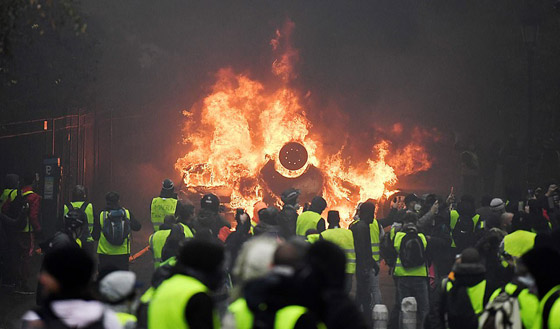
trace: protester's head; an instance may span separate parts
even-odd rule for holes
[[[461,252],[460,257],[460,263],[463,264],[475,264],[480,263],[480,256],[478,251],[474,248],[466,248]]]
[[[219,198],[215,195],[211,193],[210,193],[203,196],[200,202],[202,210],[203,209],[208,210],[217,213],[219,212],[220,202]]]
[[[471,208],[476,208],[475,203],[475,199],[472,195],[468,194],[465,194],[461,196],[460,202],[467,203],[473,207]]]
[[[88,224],[87,217],[84,212],[73,211],[69,211],[63,216],[64,231],[74,239],[81,237],[84,232],[88,229]]]
[[[529,251],[522,256],[522,260],[535,280],[538,292],[539,298],[541,298],[555,286],[560,284],[560,253],[556,250],[549,248],[536,248]]]
[[[170,227],[170,233],[166,240],[164,245],[162,249],[162,261],[165,261],[170,258],[177,256],[181,244],[185,239],[184,229],[182,225],[178,224],[171,224]]]
[[[330,210],[328,213],[327,218],[328,226],[329,228],[333,228],[340,227],[340,215],[338,211],[334,210]]]
[[[514,216],[514,214],[513,213],[505,212],[500,215],[500,229],[506,232],[511,232],[512,224]]]
[[[119,304],[132,301],[136,294],[136,273],[129,271],[122,271],[114,271],[104,276],[99,282],[98,289],[101,296],[104,301],[110,304]]]
[[[412,193],[407,195],[406,195],[404,199],[404,202],[407,210],[411,210],[416,211],[417,207],[416,205],[421,201],[416,194]]]
[[[213,242],[195,238],[184,242],[180,248],[178,258],[177,270],[182,270],[188,274],[200,280],[212,290],[217,289],[222,282],[224,255],[224,249],[220,244]]]
[[[402,220],[403,224],[414,225],[416,225],[418,220],[418,216],[416,213],[412,212],[407,212],[404,216]]]
[[[438,197],[434,194],[427,194],[424,200],[424,204],[423,208],[428,209],[436,202],[437,198]]]
[[[490,207],[490,204],[492,200],[492,197],[489,195],[485,195],[481,197],[481,202],[480,202],[482,207]]]
[[[165,215],[163,223],[166,227],[170,227],[176,223],[176,219],[174,215],[168,214],[169,215]]]
[[[105,197],[107,205],[119,206],[120,195],[117,192],[111,191],[113,192],[108,192]]]
[[[462,216],[468,218],[475,216],[476,212],[476,210],[473,203],[472,203],[468,201],[460,201],[457,205],[457,209],[456,209],[460,216]]]
[[[20,180],[18,175],[16,174],[7,174],[5,178],[4,185],[5,188],[8,189],[15,189],[19,188],[19,186]]]
[[[304,263],[304,258],[308,248],[307,243],[300,241],[302,240],[293,239],[284,242],[280,244],[274,253],[273,260],[273,266],[278,266],[287,267],[292,269],[297,270],[303,267]]]
[[[35,172],[31,171],[27,171],[20,177],[20,181],[23,187],[24,186],[29,186],[34,184],[36,180],[36,176]]]
[[[285,205],[289,205],[296,206],[298,201],[298,198],[301,192],[297,189],[293,188],[290,188],[281,193],[281,199],[284,204]]]
[[[372,223],[375,215],[375,211],[376,207],[374,203],[372,202],[363,202],[365,203],[361,204],[358,211],[359,215],[360,221],[363,221],[367,223]]]
[[[184,224],[188,224],[192,219],[194,215],[194,211],[195,207],[189,202],[182,201],[178,201],[178,213],[179,219],[178,217],[179,222],[183,223]]]
[[[82,185],[77,185],[72,189],[72,193],[71,198],[73,202],[76,201],[85,201],[86,199],[87,191],[86,193],[86,188]]]
[[[273,206],[269,206],[269,207],[262,209],[258,212],[258,216],[260,219],[260,223],[262,223],[270,225],[278,225],[278,217],[279,213],[277,209]]]
[[[501,214],[505,212],[505,204],[502,199],[498,198],[495,198],[491,200],[490,205],[491,208],[494,213]]]
[[[173,192],[175,187],[173,182],[171,179],[167,178],[163,180],[162,185],[162,190],[165,191]]]
[[[77,247],[63,247],[46,254],[43,263],[43,267],[39,276],[39,281],[44,289],[45,297],[52,299],[79,299],[87,297],[88,290],[93,274],[94,263],[90,256],[83,250]]]
[[[305,259],[311,270],[310,279],[307,283],[309,285],[314,285],[319,289],[326,289],[343,291],[345,283],[345,269],[347,260],[345,255],[341,248],[331,242],[320,240],[310,246],[306,255]]]
[[[278,246],[278,243],[276,239],[268,236],[257,236],[257,237],[250,239],[245,243],[242,246],[234,265],[232,273],[236,280],[242,284],[253,279],[264,276],[270,269],[273,263],[273,258]]]
[[[309,211],[316,212],[314,213],[322,214],[325,209],[326,209],[327,205],[327,203],[325,199],[320,196],[315,196],[312,200],[310,207],[309,206]]]

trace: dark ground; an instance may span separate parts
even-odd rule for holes
[[[0,291],[0,329],[14,329],[21,328],[20,319],[25,312],[35,306],[35,295],[23,295],[15,294],[3,288]],[[130,269],[136,273],[140,282],[144,283],[144,287],[148,286],[150,282],[153,264],[152,266],[151,254],[148,252],[131,264]],[[382,264],[381,269],[380,286],[384,304],[391,310],[394,302],[394,286],[392,278],[388,274],[388,268]],[[38,273],[42,256],[34,256],[33,263],[34,273]],[[135,251],[141,250],[144,246],[139,243],[134,243],[132,250]],[[30,277],[30,285],[35,288],[37,281],[35,275],[32,280]],[[143,235],[141,231],[140,235]]]

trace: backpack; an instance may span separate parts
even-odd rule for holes
[[[129,238],[130,230],[130,222],[126,215],[126,211],[123,208],[115,210],[108,210],[103,212],[103,225],[102,232],[106,239],[109,243],[116,246],[120,246]]]
[[[88,221],[87,215],[85,211],[88,206],[89,206],[89,202],[83,202],[83,203],[79,208],[75,208],[69,201],[66,205],[68,209],[67,217],[68,216],[72,218],[80,218],[85,223],[89,222]]]
[[[48,329],[72,329],[72,327],[65,325],[63,321],[54,313],[49,305],[47,305],[34,310],[41,319],[44,324],[43,328]],[[102,316],[97,320],[85,327],[82,329],[105,329],[103,321],[105,317],[105,311]]]
[[[26,217],[21,218],[20,216],[22,211],[25,211],[25,207],[29,207],[25,196],[22,195],[21,190],[13,190],[4,204],[2,208],[2,213],[14,220],[9,222],[9,227],[16,230],[21,230],[26,227],[28,218]],[[14,192],[17,193],[14,199],[11,201],[11,197]]]
[[[422,240],[419,235],[416,227],[408,227],[404,229],[405,235],[402,239],[399,252],[399,256],[401,263],[404,268],[412,268],[421,266],[425,266],[426,262],[425,252],[425,248]]]
[[[398,254],[394,246],[394,242],[391,238],[391,236],[390,232],[384,235],[380,243],[380,254],[382,259],[384,259],[386,264],[390,267],[395,267]]]
[[[472,218],[468,218],[460,215],[455,226],[452,231],[452,237],[455,243],[457,250],[461,251],[466,248],[474,246],[475,242],[474,225]]]
[[[522,329],[523,325],[522,324],[518,296],[523,289],[522,287],[518,287],[512,295],[508,294],[506,291],[502,291],[495,299],[486,306],[484,311],[479,318],[479,329]]]

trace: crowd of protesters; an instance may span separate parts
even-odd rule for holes
[[[383,218],[377,218],[377,201],[369,199],[357,205],[355,215],[348,228],[344,227],[338,211],[329,207],[325,199],[317,195],[300,210],[300,191],[292,188],[282,192],[282,209],[259,201],[251,214],[237,208],[233,224],[224,219],[219,197],[208,193],[200,199],[200,207],[178,198],[172,180],[164,179],[160,195],[150,202],[152,234],[148,242],[153,259],[154,270],[150,286],[140,289],[135,274],[129,270],[132,232],[142,228],[130,210],[123,207],[116,192],[106,193],[106,204],[98,214],[89,201],[83,186],[74,187],[71,202],[64,205],[63,218],[55,236],[43,236],[38,216],[41,198],[32,188],[33,177],[8,176],[1,198],[2,284],[13,287],[15,293],[36,293],[38,306],[22,317],[23,328],[307,328],[373,328],[375,324],[373,311],[375,306],[384,302],[378,282],[382,269],[388,268],[395,285],[394,305],[390,305],[389,328],[406,328],[401,308],[402,300],[415,298],[417,328],[560,328],[560,191],[555,184],[529,191],[522,199],[483,196],[479,201],[470,196],[408,195],[391,199],[390,212]],[[44,256],[36,289],[24,284],[30,275],[29,256],[39,248]]]

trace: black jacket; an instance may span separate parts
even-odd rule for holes
[[[278,222],[280,229],[280,234],[286,239],[292,236],[295,236],[296,232],[296,227],[298,214],[295,208],[291,205],[284,205],[278,216]]]

